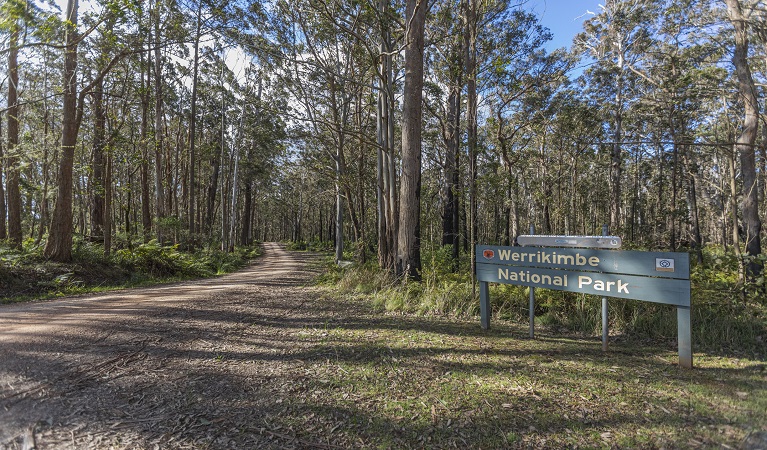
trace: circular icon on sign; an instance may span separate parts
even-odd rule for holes
[[[671,266],[671,262],[668,260],[660,260],[659,262],[659,266],[663,268],[668,268]]]
[[[483,256],[487,259],[492,259],[494,256],[494,251],[490,249],[487,249],[483,251]]]

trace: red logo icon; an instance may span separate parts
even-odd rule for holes
[[[492,259],[494,256],[494,251],[491,249],[485,249],[483,252],[483,254],[484,258],[488,259]]]

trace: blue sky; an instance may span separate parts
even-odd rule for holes
[[[541,19],[543,25],[553,33],[553,40],[548,43],[547,50],[551,51],[557,48],[571,46],[573,37],[582,30],[582,22],[594,16],[586,11],[593,13],[599,13],[599,1],[565,0],[528,0],[528,4],[523,7],[538,15]]]

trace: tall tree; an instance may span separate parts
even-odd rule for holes
[[[188,221],[190,237],[194,240],[194,235],[197,231],[195,216],[196,196],[196,147],[197,135],[196,131],[197,117],[197,102],[199,73],[200,43],[203,22],[202,17],[202,0],[198,0],[196,15],[196,22],[194,38],[194,47],[192,77],[192,84],[191,101],[189,125],[189,149],[188,208]]]
[[[592,70],[602,72],[601,78],[610,84],[601,88],[613,95],[612,101],[606,102],[610,110],[612,134],[610,144],[609,189],[610,187],[609,222],[611,231],[618,232],[623,225],[623,199],[622,186],[624,153],[622,149],[626,133],[626,112],[630,99],[631,80],[628,65],[631,57],[642,53],[640,45],[650,31],[644,26],[648,23],[647,12],[652,10],[649,0],[607,0],[598,15],[585,23],[585,32],[577,37],[579,47],[588,51],[599,63]]]
[[[5,198],[5,190],[3,185],[0,180],[0,240],[5,240],[7,237],[7,222],[6,218],[7,212],[7,206]],[[3,143],[0,138],[0,179],[2,179],[3,172],[4,166],[3,162],[5,158],[5,155],[3,149]],[[0,119],[0,136],[2,131],[2,122]],[[2,86],[1,82],[0,86]]]
[[[105,153],[106,141],[106,125],[107,113],[104,101],[105,96],[104,89],[104,82],[103,77],[95,83],[92,94],[93,122],[93,143],[90,188],[92,197],[91,220],[91,237],[101,242],[110,231],[105,229],[105,217],[107,210],[105,202],[105,197],[106,186],[112,182],[107,176],[106,171]],[[111,33],[115,23],[114,17],[110,17],[104,27],[98,43],[98,54],[96,58],[97,71],[102,70],[109,62],[109,40],[113,37]]]
[[[743,198],[742,207],[746,236],[746,253],[754,259],[748,264],[748,273],[753,279],[761,273],[762,265],[755,258],[761,254],[761,222],[758,211],[758,193],[756,171],[756,140],[758,133],[759,119],[758,98],[748,59],[749,44],[747,24],[739,0],[725,0],[729,19],[735,30],[735,46],[732,59],[738,80],[738,89],[744,110],[741,132],[736,141],[735,150],[740,156],[741,170],[743,181],[742,194]]]
[[[479,19],[478,0],[465,0],[463,4],[464,12],[464,57],[467,98],[466,111],[467,141],[469,165],[469,233],[468,240],[470,244],[472,283],[473,289],[476,272],[476,255],[474,250],[477,240],[478,203],[477,197],[478,129],[478,102],[477,79],[478,75],[477,54]]]
[[[47,240],[44,251],[44,256],[52,260],[62,262],[70,261],[72,257],[72,245],[74,228],[73,219],[73,171],[78,134],[84,113],[85,98],[124,57],[133,53],[129,46],[114,54],[110,61],[94,75],[93,80],[87,85],[78,90],[77,73],[78,45],[82,38],[77,31],[79,0],[68,0],[65,24],[64,49],[63,110],[61,148],[57,181],[58,189]],[[80,223],[85,227],[84,218]]]
[[[422,107],[424,71],[424,31],[428,2],[424,0],[407,0],[405,14],[405,73],[403,97],[402,128],[402,172],[400,190],[400,211],[396,271],[398,275],[406,275],[417,280],[420,276],[421,262],[420,242],[421,188],[421,149]]]
[[[20,110],[18,100],[19,71],[18,58],[21,29],[21,11],[17,10],[23,6],[17,4],[15,8],[17,11],[10,11],[13,15],[10,27],[10,37],[8,57],[8,86],[7,137],[8,137],[6,166],[7,174],[6,186],[8,219],[8,235],[11,245],[16,248],[21,248],[22,244],[21,213],[21,195],[19,187],[19,159],[18,155]]]
[[[47,242],[44,251],[46,257],[55,261],[65,262],[71,260],[72,254],[73,225],[72,196],[74,156],[79,124],[77,120],[77,105],[78,101],[77,82],[78,35],[77,30],[79,0],[68,0],[66,12],[64,58],[64,82],[63,119],[60,160],[58,174],[58,188]]]
[[[156,0],[154,12],[154,82],[155,106],[154,148],[155,172],[155,202],[156,232],[159,243],[164,243],[162,220],[165,216],[165,189],[163,179],[163,173],[164,169],[163,158],[165,131],[164,127],[163,60],[163,50],[161,34],[161,12],[162,0]]]
[[[376,174],[378,241],[378,260],[381,267],[393,273],[395,269],[398,215],[395,150],[395,82],[392,31],[393,15],[390,0],[380,0],[377,4],[379,31],[378,80],[376,116],[377,120],[377,140],[378,144]]]

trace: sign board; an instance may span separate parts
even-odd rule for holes
[[[478,245],[476,258],[477,264],[489,264],[525,267],[553,268],[567,270],[586,271],[668,278],[689,279],[689,257],[688,253],[627,251],[584,249],[557,248],[507,247]]]
[[[689,269],[689,255],[685,253],[628,251],[562,248],[544,248],[477,246],[476,267],[478,281],[521,285],[581,293],[647,301],[680,306],[689,306],[690,296]]]
[[[477,281],[486,282],[512,284],[587,294],[639,300],[681,306],[689,306],[690,298],[690,281],[675,279],[653,278],[631,275],[535,268],[524,268],[477,263]]]
[[[609,236],[602,237],[532,236],[519,237],[518,242],[525,245],[543,245],[549,242],[560,242],[566,247],[508,247],[480,245],[476,247],[476,267],[477,279],[480,283],[480,305],[483,328],[489,328],[489,290],[486,283],[498,283],[519,285],[610,297],[641,300],[677,306],[678,312],[678,323],[680,364],[686,367],[692,367],[690,328],[690,281],[689,254],[676,252],[646,252],[580,248],[585,243],[593,242],[598,245],[620,245],[620,239]],[[603,300],[603,327],[606,327],[606,299]],[[533,298],[531,289],[531,338]],[[600,244],[596,239],[604,239]]]

